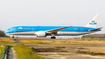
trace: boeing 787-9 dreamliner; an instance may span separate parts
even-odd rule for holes
[[[16,35],[34,35],[38,37],[42,37],[51,36],[51,39],[56,39],[55,35],[56,36],[74,36],[87,34],[96,32],[101,31],[101,28],[103,27],[97,28],[96,29],[96,25],[99,23],[97,23],[99,19],[100,15],[101,14],[97,14],[87,25],[83,26],[17,26],[9,28],[7,31],[5,31],[6,34],[11,35],[12,35],[13,38],[15,34]]]

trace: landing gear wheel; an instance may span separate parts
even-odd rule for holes
[[[14,38],[14,36],[10,37],[13,38]]]
[[[51,39],[56,39],[56,37],[51,37]]]

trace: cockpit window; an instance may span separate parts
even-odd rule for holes
[[[10,30],[9,28],[8,30]]]

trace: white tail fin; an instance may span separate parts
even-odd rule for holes
[[[99,18],[101,14],[97,14],[85,27],[91,27],[95,28],[97,26]]]

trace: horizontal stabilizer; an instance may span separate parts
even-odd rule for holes
[[[98,28],[90,30],[88,31],[101,31],[102,27],[100,28]]]

